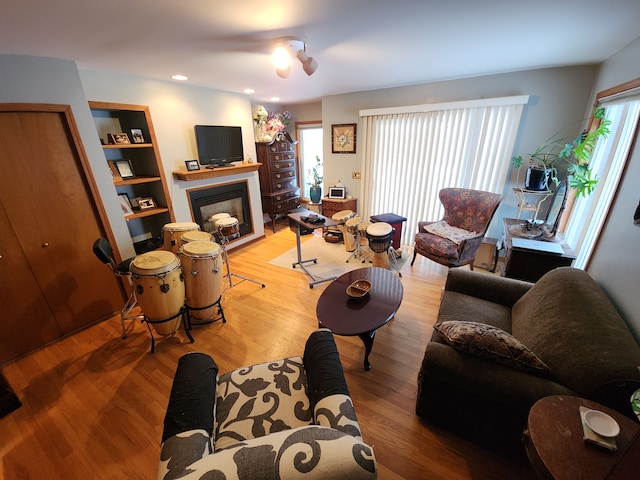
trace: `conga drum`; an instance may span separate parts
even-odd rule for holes
[[[239,224],[237,219],[232,217],[222,218],[216,221],[216,227],[218,231],[219,235],[227,240],[233,239],[239,236]]]
[[[186,297],[186,304],[191,322],[195,324],[208,323],[214,320],[216,312],[216,305],[220,299],[222,291],[223,270],[221,256],[222,248],[216,243],[212,241],[194,241],[183,244],[178,253],[184,278]]]
[[[181,248],[185,244],[190,242],[197,241],[214,241],[214,238],[212,234],[208,232],[197,230],[187,232],[180,236],[179,245]]]
[[[160,335],[166,335],[176,332],[179,327],[185,299],[185,286],[183,281],[179,258],[174,253],[164,250],[158,250],[149,252],[136,256],[130,265],[136,299],[145,317]]]
[[[357,227],[362,221],[361,217],[355,216],[346,220],[345,225],[346,234],[344,236],[343,234],[345,249],[350,252],[355,250],[357,246],[356,242],[358,237],[357,236]]]
[[[169,223],[164,225],[162,229],[163,241],[163,246],[164,250],[170,251],[175,254],[178,250],[180,246],[179,244],[179,240],[182,235],[189,231],[195,231],[200,230],[199,224],[192,222],[178,222],[176,223]]]
[[[350,210],[343,210],[338,212],[337,212],[332,216],[332,220],[339,222],[336,227],[342,234],[343,239],[345,244],[345,249],[347,244],[346,236],[347,238],[347,233],[345,225],[345,222],[352,217],[356,216],[356,213]]]
[[[369,225],[366,230],[367,237],[369,241],[369,246],[374,253],[373,260],[373,266],[390,269],[388,253],[393,238],[394,230],[390,224],[383,222],[376,222]]]

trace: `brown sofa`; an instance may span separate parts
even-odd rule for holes
[[[625,323],[604,293],[585,271],[563,266],[548,273],[535,284],[458,269],[450,269],[446,282],[433,335],[427,346],[418,379],[416,414],[426,421],[439,425],[492,448],[522,455],[521,435],[531,406],[542,397],[558,394],[584,397],[611,407],[633,418],[629,400],[633,391],[640,387],[640,349]]]

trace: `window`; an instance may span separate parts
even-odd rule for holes
[[[443,188],[454,186],[503,193],[506,178],[524,104],[528,101],[528,95],[472,101],[425,105],[399,108],[361,111],[363,136],[361,208],[363,216],[394,212],[408,218],[401,239],[402,244],[409,244],[415,236],[418,220],[439,220],[444,212],[437,193]]]
[[[323,160],[323,130],[320,122],[315,122],[311,123],[296,123],[297,136],[299,143],[300,179],[302,190],[302,197],[309,200],[309,193],[310,169],[316,165],[316,156]]]
[[[593,173],[597,175],[599,181],[595,191],[587,197],[576,198],[572,207],[565,231],[565,238],[568,244],[576,250],[577,257],[572,266],[582,269],[586,268],[597,241],[614,198],[635,135],[640,114],[640,100],[626,97],[617,100],[613,99],[609,102],[602,101],[599,105],[604,107],[606,117],[612,121],[610,135],[605,139],[601,139],[596,146],[590,163]]]

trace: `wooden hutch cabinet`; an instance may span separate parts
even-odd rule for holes
[[[272,227],[275,232],[275,223],[278,215],[285,215],[291,210],[300,206],[300,189],[298,184],[297,163],[295,149],[295,142],[291,139],[287,132],[277,135],[273,141],[256,143],[257,162],[261,163],[259,173],[263,212],[268,214],[272,222]]]
[[[331,218],[332,216],[340,211],[346,210],[350,210],[357,213],[357,198],[343,199],[331,199],[326,196],[322,198],[322,214],[327,217]]]

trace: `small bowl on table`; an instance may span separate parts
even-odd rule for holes
[[[365,297],[368,293],[371,288],[371,281],[364,279],[359,279],[350,284],[347,288],[346,292],[349,297],[353,299],[361,299]]]

